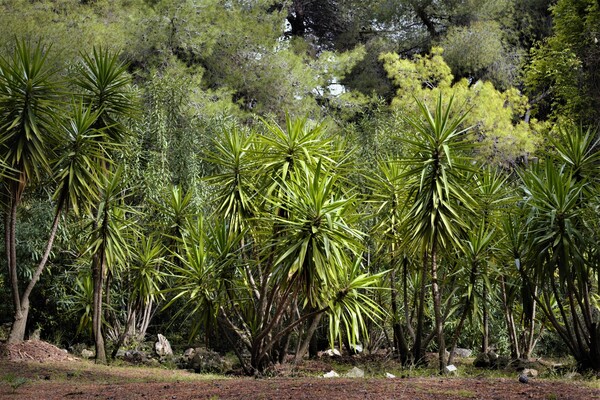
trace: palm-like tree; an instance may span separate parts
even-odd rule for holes
[[[13,342],[23,340],[29,307],[29,294],[31,290],[28,286],[22,297],[19,291],[19,284],[17,274],[16,241],[17,210],[25,189],[31,182],[39,179],[43,173],[49,173],[54,157],[54,148],[58,140],[56,131],[53,127],[53,122],[60,112],[57,87],[53,77],[54,73],[46,63],[47,49],[41,44],[33,46],[25,42],[16,42],[12,57],[8,59],[0,58],[0,155],[1,163],[4,167],[2,173],[5,177],[2,186],[5,203],[5,247],[7,256],[8,274],[11,286],[13,303],[15,310],[14,321],[9,341]],[[32,281],[34,285],[42,271],[39,267]]]
[[[406,214],[405,222],[410,241],[418,244],[425,260],[429,259],[435,320],[435,331],[438,341],[440,373],[444,371],[446,366],[441,294],[438,278],[438,259],[440,251],[458,244],[461,228],[465,226],[464,207],[469,205],[472,201],[470,196],[463,187],[464,172],[470,169],[461,156],[471,145],[464,140],[465,129],[460,128],[466,114],[452,114],[452,98],[445,107],[440,94],[433,114],[423,102],[417,100],[422,119],[406,118],[413,131],[399,138],[406,147],[406,155],[401,161],[407,166],[403,178],[410,180],[408,184],[410,210]]]
[[[126,64],[120,62],[118,53],[100,48],[93,48],[92,53],[82,55],[83,61],[80,69],[74,80],[75,85],[81,89],[85,103],[89,105],[93,111],[98,113],[98,118],[95,127],[104,130],[110,142],[116,144],[122,144],[126,137],[127,129],[123,123],[125,118],[135,116],[137,111],[135,98],[129,88],[131,83]]]
[[[94,128],[103,132],[103,137],[99,137],[100,143],[106,150],[105,157],[98,159],[100,163],[107,182],[111,182],[120,175],[111,173],[109,160],[115,156],[115,148],[122,146],[126,137],[128,130],[124,124],[124,120],[136,114],[136,102],[129,89],[131,79],[127,73],[127,66],[119,61],[118,54],[105,50],[94,48],[91,54],[82,55],[83,61],[74,82],[82,91],[82,95],[85,102],[97,116]],[[101,253],[92,257],[92,274],[94,281],[94,336],[96,344],[96,362],[106,363],[106,357],[102,332],[102,293],[107,265],[104,252],[109,249],[103,245],[93,247]],[[92,231],[98,233],[98,229],[107,228],[105,222],[111,220],[109,217],[112,204],[106,196],[113,185],[109,184],[104,189],[105,196],[93,211],[95,221],[92,225]],[[98,238],[103,237],[103,233],[99,233]]]
[[[90,205],[97,199],[96,186],[99,182],[99,170],[98,159],[102,159],[104,150],[98,146],[97,137],[103,135],[91,127],[96,122],[96,115],[81,105],[75,105],[72,112],[72,116],[58,124],[57,130],[61,133],[63,142],[60,147],[62,156],[55,162],[55,179],[57,186],[54,197],[56,203],[54,217],[48,240],[44,251],[36,269],[21,296],[20,303],[25,322],[29,306],[29,296],[44,270],[52,249],[62,214],[71,210],[78,216],[82,209],[89,210]],[[13,329],[14,335],[18,334],[19,329]],[[21,340],[14,336],[13,340]]]
[[[161,273],[160,268],[166,261],[163,255],[164,248],[161,242],[152,235],[148,237],[141,235],[131,250],[130,265],[129,270],[125,272],[130,281],[125,322],[122,331],[112,352],[112,358],[116,357],[119,348],[130,339],[137,341],[143,341],[157,302],[164,297],[161,292],[161,288],[165,275]]]
[[[268,124],[266,133],[261,136],[245,134],[235,130],[229,132],[208,158],[220,168],[213,180],[218,201],[214,216],[218,229],[210,230],[205,250],[200,257],[181,257],[182,264],[173,268],[181,276],[202,276],[198,287],[208,288],[189,300],[205,304],[204,308],[211,309],[226,337],[233,335],[245,345],[251,356],[250,363],[239,356],[248,373],[261,373],[275,361],[283,359],[291,332],[309,321],[310,326],[304,338],[301,353],[324,313],[330,312],[336,323],[349,323],[347,331],[355,336],[365,318],[376,315],[379,309],[359,294],[361,287],[366,291],[374,287],[378,278],[365,274],[355,261],[360,259],[360,240],[363,236],[354,226],[355,198],[344,193],[331,167],[336,165],[329,146],[320,128],[309,128],[305,120],[293,121],[289,118],[284,129],[275,124]],[[173,290],[185,297],[196,289],[177,277],[179,283]],[[196,250],[188,248],[187,253],[195,254]]]
[[[129,238],[131,223],[126,221],[126,215],[128,211],[123,203],[124,197],[124,191],[122,179],[122,168],[105,177],[101,189],[99,202],[95,205],[97,208],[89,225],[89,235],[86,253],[92,256],[92,276],[94,284],[93,332],[96,348],[96,362],[103,364],[107,362],[102,328],[103,316],[103,287],[108,273],[119,265],[124,265],[130,253]]]
[[[594,232],[590,228],[595,218],[595,211],[589,212],[588,207],[595,207],[594,201],[596,190],[588,187],[590,183],[585,180],[585,176],[577,176],[578,170],[573,170],[564,165],[556,165],[550,158],[543,165],[521,174],[527,199],[526,206],[530,212],[527,222],[527,245],[531,253],[528,263],[523,266],[523,275],[530,287],[537,285],[543,289],[536,299],[540,307],[581,367],[600,370],[600,324],[591,300],[597,288],[598,272],[597,262],[593,257],[589,240],[594,237]],[[556,302],[555,308],[552,301]]]
[[[390,279],[393,338],[394,346],[400,357],[403,364],[407,363],[410,358],[407,334],[414,341],[415,333],[412,327],[408,289],[409,284],[408,255],[403,251],[407,249],[403,246],[406,233],[403,229],[402,221],[407,210],[405,181],[401,179],[404,171],[400,163],[393,160],[379,161],[377,173],[367,177],[371,191],[370,198],[375,208],[373,215],[375,221],[372,231],[377,243],[377,253],[383,261],[390,269],[389,279]],[[405,325],[401,322],[398,303],[397,273],[402,266],[402,288]],[[420,313],[419,317],[423,317],[423,313]],[[422,323],[417,324],[422,327]]]
[[[506,185],[507,177],[497,169],[488,166],[475,173],[471,180],[475,186],[471,189],[474,199],[474,212],[471,226],[477,226],[492,235],[496,228],[499,215],[514,199],[510,194]],[[480,266],[482,271],[475,271],[475,275],[482,276],[480,297],[482,329],[483,333],[482,337],[481,352],[487,354],[489,345],[489,321],[490,317],[489,308],[490,281],[488,278],[491,272],[489,266],[492,260],[491,248],[492,243],[488,240],[483,240],[483,237],[478,237],[470,234],[466,243],[467,258],[471,261],[472,266],[478,263],[477,270]],[[486,262],[480,261],[487,258]]]
[[[568,124],[557,127],[557,137],[551,141],[558,155],[558,157],[572,172],[575,179],[580,180],[586,178],[597,182],[598,178],[596,174],[596,171],[600,162],[600,140],[597,129],[589,128],[585,129],[582,125],[571,125]]]
[[[257,192],[255,178],[258,165],[253,155],[255,146],[255,134],[244,132],[234,127],[230,130],[225,130],[220,140],[215,142],[215,149],[213,153],[207,155],[207,161],[219,166],[219,171],[208,178],[209,182],[218,182],[216,194],[217,213],[227,220],[235,230],[240,231],[246,227],[247,219],[257,216],[260,197]]]

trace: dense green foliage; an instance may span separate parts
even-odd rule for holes
[[[591,0],[321,1],[172,0],[152,1],[6,0],[0,6],[0,174],[4,234],[0,278],[0,323],[13,323],[9,341],[19,341],[38,326],[44,338],[64,344],[82,341],[96,344],[96,361],[106,363],[119,349],[161,332],[236,354],[245,373],[262,374],[293,353],[297,363],[307,353],[312,356],[323,338],[352,352],[360,342],[368,351],[385,346],[407,366],[424,362],[425,351],[438,351],[440,371],[453,359],[444,350],[462,347],[495,348],[519,359],[547,349],[552,341],[561,340],[580,368],[600,369],[598,123],[599,3]]]

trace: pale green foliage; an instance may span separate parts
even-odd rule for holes
[[[506,88],[515,82],[518,74],[518,66],[520,61],[518,53],[509,53],[502,39],[504,34],[499,23],[492,21],[477,21],[467,27],[461,26],[451,27],[440,44],[444,49],[444,58],[455,74],[462,77],[491,80],[497,87]]]
[[[444,59],[451,66],[453,70],[458,72],[462,75],[470,71],[479,71],[484,69],[498,61],[503,50],[500,32],[500,27],[497,23],[483,22],[479,22],[467,27],[453,27],[447,34],[441,45],[444,49]]]
[[[85,272],[75,278],[74,285],[67,301],[68,313],[74,315],[79,315],[79,322],[76,333],[78,335],[83,333],[88,337],[90,337],[92,333],[93,283],[91,273]]]
[[[435,47],[430,55],[416,57],[412,60],[401,59],[398,55],[390,53],[381,56],[385,68],[398,90],[391,106],[405,114],[412,115],[417,111],[413,97],[422,98],[427,104],[432,104],[439,95],[453,96],[454,102],[469,111],[463,123],[465,127],[471,127],[471,140],[479,143],[476,154],[479,160],[497,164],[514,165],[518,158],[534,153],[539,140],[527,122],[518,120],[525,114],[528,106],[526,97],[522,96],[517,89],[512,88],[502,92],[498,90],[489,82],[479,81],[470,84],[465,78],[453,84],[453,77],[442,56],[442,49]]]
[[[2,380],[8,384],[11,388],[13,394],[16,394],[17,389],[22,386],[28,383],[29,383],[29,379],[26,378],[22,376],[18,376],[11,373],[10,373],[6,375],[4,375]]]
[[[80,52],[86,51],[96,45],[120,49],[126,48],[129,39],[135,31],[140,17],[146,13],[146,4],[142,1],[135,0],[120,2],[117,8],[113,1],[107,0],[94,1],[90,6],[76,0],[39,1],[33,2],[25,0],[6,0],[0,6],[0,13],[2,17],[0,28],[0,51],[9,51],[10,43],[5,42],[12,40],[15,36],[35,40],[42,38],[53,44],[55,50],[53,62],[62,65],[76,59]]]

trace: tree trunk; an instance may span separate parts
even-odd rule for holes
[[[409,261],[406,255],[403,259],[402,286],[403,284],[403,300],[405,319],[406,324],[407,332],[409,336],[414,342],[415,338],[415,334],[412,325],[412,317],[410,309],[408,291],[408,265]]]
[[[7,258],[8,274],[10,280],[14,311],[14,320],[9,337],[8,343],[17,343],[24,340],[27,319],[29,308],[29,303],[25,304],[21,303],[20,293],[18,281],[18,277],[16,257],[16,229],[17,209],[19,201],[18,196],[14,195],[11,201],[11,207],[5,219],[5,237]]]
[[[135,324],[135,318],[136,314],[133,306],[131,304],[128,306],[128,310],[126,322],[124,325],[123,330],[119,336],[115,346],[111,354],[111,358],[113,359],[116,357],[119,350],[130,336],[132,334],[132,328]]]
[[[28,315],[30,308],[29,304],[29,300],[27,300],[23,302],[22,301],[20,306],[15,313],[14,320],[11,329],[8,341],[9,344],[22,342],[24,340]]]
[[[16,343],[24,340],[27,321],[30,306],[30,302],[29,298],[36,284],[39,280],[48,260],[56,235],[59,224],[62,208],[58,207],[56,211],[51,230],[44,252],[30,281],[20,298],[19,305],[15,312],[14,319],[9,338],[9,343]]]
[[[395,349],[400,358],[402,365],[406,365],[408,361],[408,354],[409,352],[402,326],[399,320],[397,300],[396,277],[395,269],[392,269],[390,275],[391,301],[393,324],[393,338]]]
[[[12,284],[12,278],[13,274],[12,265],[12,252],[11,247],[12,249],[11,230],[11,223],[12,209],[7,209],[4,213],[4,219],[5,247],[7,266],[7,274],[9,282]]]
[[[103,364],[107,363],[104,340],[102,330],[102,319],[103,287],[105,262],[103,253],[103,249],[100,249],[98,254],[94,255],[92,265],[93,282],[94,286],[93,301],[93,319],[92,323],[96,354],[96,363]]]
[[[153,312],[153,301],[149,299],[149,302],[145,305],[143,310],[142,315],[141,321],[138,327],[138,337],[139,341],[143,341],[147,331]],[[211,329],[207,329],[208,332]],[[209,322],[210,325],[210,319]]]
[[[297,352],[294,359],[294,363],[300,362],[306,353],[309,347],[315,332],[317,329],[322,318],[322,313],[314,316],[308,329],[305,338]]]
[[[472,262],[469,281],[472,289],[470,295],[468,295],[464,307],[459,323],[455,330],[451,343],[450,348],[450,352],[447,363],[452,364],[453,359],[455,350],[467,316],[471,307],[472,297],[474,294],[476,281],[477,271],[478,267],[476,262]]]
[[[504,314],[507,326],[511,348],[511,356],[514,360],[520,358],[519,344],[516,331],[516,326],[513,315],[511,306],[508,303],[508,298],[506,290],[506,285],[504,275],[500,275],[501,283],[501,288],[502,298],[504,310]]]
[[[423,358],[423,346],[422,341],[424,333],[423,331],[424,321],[425,294],[427,271],[427,264],[428,256],[426,251],[423,256],[423,265],[422,269],[420,287],[419,302],[417,316],[417,329],[415,335],[415,339],[413,351],[413,361],[418,364],[422,362]]]
[[[483,327],[482,344],[481,350],[483,354],[487,354],[489,347],[489,316],[487,300],[488,296],[488,290],[487,286],[484,280],[483,284],[482,295],[482,307],[483,311],[482,320]]]
[[[528,330],[528,336],[526,344],[524,350],[524,354],[527,359],[531,358],[532,353],[535,347],[537,341],[535,337],[535,327],[536,309],[537,303],[535,299],[537,296],[537,285],[534,288],[534,295],[532,299],[532,307]]]
[[[434,238],[431,255],[432,292],[434,306],[435,322],[435,329],[438,340],[439,370],[440,374],[444,374],[446,365],[445,351],[445,342],[443,328],[443,319],[441,307],[441,299],[438,281],[437,270],[437,244],[435,238]]]

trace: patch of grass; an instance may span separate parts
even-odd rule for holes
[[[12,389],[13,394],[16,393],[17,389],[25,384],[29,382],[29,379],[9,373],[9,374],[5,375],[3,379],[3,381],[7,382],[8,384]]]
[[[589,387],[593,389],[597,389],[600,390],[600,379],[598,379],[594,377],[589,380],[580,381],[581,384],[585,386]]]

